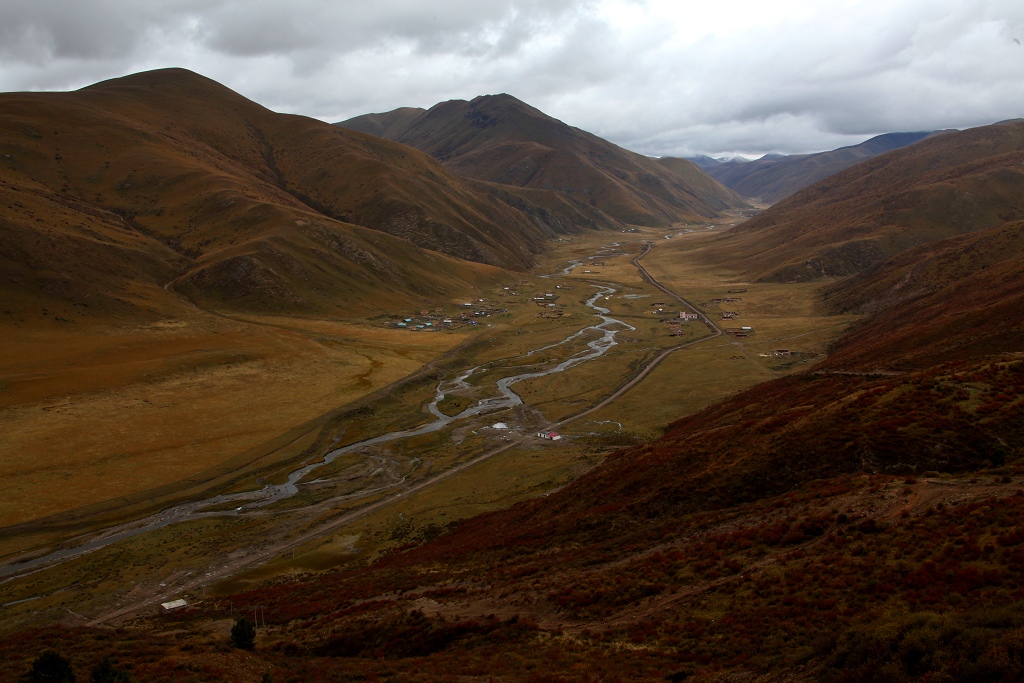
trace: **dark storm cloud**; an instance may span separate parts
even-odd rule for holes
[[[196,70],[271,108],[332,120],[402,106],[428,106],[443,100],[506,91],[559,118],[641,152],[653,154],[801,152],[853,144],[877,133],[979,125],[1024,114],[1024,4],[1016,0],[802,0],[697,2],[680,0],[440,0],[430,3],[408,0],[292,0],[78,0],[0,0],[0,90],[67,89],[149,68],[180,66]]]

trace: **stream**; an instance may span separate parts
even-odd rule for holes
[[[596,304],[603,297],[608,297],[617,290],[610,287],[594,285],[599,291],[585,302],[603,322],[580,329],[561,341],[529,352],[520,358],[570,343],[585,334],[596,332],[601,336],[587,343],[587,348],[549,368],[501,378],[495,384],[497,395],[482,400],[453,416],[446,416],[437,406],[448,394],[471,386],[465,381],[484,366],[477,366],[464,371],[456,377],[439,383],[432,401],[426,408],[435,420],[414,428],[390,432],[329,451],[320,461],[308,464],[291,472],[285,483],[265,486],[258,490],[216,496],[199,501],[183,503],[138,520],[106,529],[83,544],[57,550],[49,554],[0,568],[0,577],[9,576],[3,582],[32,571],[93,551],[122,540],[176,523],[192,520],[241,514],[294,496],[299,490],[299,482],[310,473],[343,455],[374,445],[422,435],[440,430],[453,422],[521,405],[523,400],[511,387],[519,382],[562,372],[578,364],[600,357],[617,344],[615,337],[618,332],[636,328],[609,316],[610,310]],[[403,477],[384,488],[393,488],[406,482]],[[582,264],[575,260],[563,272],[568,272]],[[227,507],[220,510],[204,510],[212,507]]]

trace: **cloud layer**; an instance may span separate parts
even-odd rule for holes
[[[667,155],[819,151],[857,142],[883,132],[969,127],[1024,115],[1024,5],[1017,0],[802,0],[697,2],[693,0],[407,0],[167,0],[33,0],[0,0],[0,90],[64,90],[146,69],[178,65],[198,71],[273,109],[335,121],[360,114],[506,91],[563,120],[644,154]]]

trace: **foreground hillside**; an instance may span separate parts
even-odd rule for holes
[[[458,174],[494,183],[555,194],[621,224],[667,225],[680,219],[705,219],[717,216],[720,211],[746,206],[737,195],[711,179],[692,163],[679,158],[667,164],[633,153],[579,129],[567,125],[514,98],[505,94],[482,96],[469,101],[455,100],[441,103],[425,111],[405,108],[382,114],[370,114],[343,122],[339,126],[381,135],[425,151]]]
[[[859,144],[819,153],[795,155],[770,155],[751,161],[718,161],[709,157],[703,157],[693,160],[709,175],[742,196],[754,198],[766,203],[773,204],[818,181],[881,154],[910,145],[935,134],[920,132],[916,133],[891,133],[877,136]]]

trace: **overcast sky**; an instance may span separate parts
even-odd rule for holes
[[[853,144],[883,132],[965,128],[1024,115],[1024,0],[421,0],[0,0],[0,91],[74,89],[101,80],[153,68],[179,66],[197,71],[272,109],[333,121],[403,106],[428,107],[440,101],[507,92],[560,119],[633,150],[652,155],[799,153]]]

